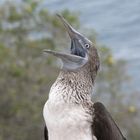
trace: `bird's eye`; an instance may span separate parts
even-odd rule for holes
[[[89,44],[85,44],[85,46],[87,49],[91,46]]]

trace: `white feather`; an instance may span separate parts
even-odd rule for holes
[[[62,95],[66,93],[67,91],[70,96],[73,91],[70,89],[63,90],[63,85],[58,85],[54,83],[54,84],[51,89],[50,92],[48,101],[46,102],[43,111],[43,115],[48,129],[49,139],[50,140],[95,140],[97,139],[93,138],[91,131],[91,128],[92,116],[86,112],[82,105],[71,103],[70,102],[68,103],[64,101],[64,96]]]

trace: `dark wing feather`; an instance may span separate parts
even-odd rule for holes
[[[113,119],[112,118],[111,116],[103,104],[99,102],[98,102],[93,105],[94,111],[94,115],[95,115],[93,119],[94,119],[93,121],[92,130],[94,135],[96,136],[97,140],[126,140],[122,134],[120,130]]]
[[[44,128],[44,139],[47,140],[48,140],[48,131],[46,125]]]

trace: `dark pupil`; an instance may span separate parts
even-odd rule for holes
[[[86,44],[85,47],[88,48],[89,48],[89,44]]]

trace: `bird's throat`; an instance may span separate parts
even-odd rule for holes
[[[61,71],[58,77],[55,82],[52,86],[50,92],[49,98],[52,98],[54,100],[56,96],[57,101],[60,100],[58,101],[62,100],[62,102],[73,103],[80,104],[85,101],[87,100],[87,101],[91,100],[92,86],[93,88],[92,82],[89,78],[82,73],[69,72],[65,71]]]

